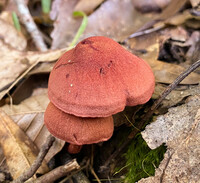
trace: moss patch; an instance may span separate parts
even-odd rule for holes
[[[125,177],[125,182],[128,183],[134,183],[142,178],[153,176],[155,172],[155,168],[159,166],[160,162],[163,158],[166,151],[166,147],[164,145],[154,150],[152,150],[148,147],[146,143],[142,137],[141,134],[138,134],[130,145],[126,153],[125,154],[126,160],[127,158],[126,166],[128,171]]]

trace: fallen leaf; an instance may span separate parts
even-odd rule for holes
[[[139,183],[159,183],[161,179],[163,183],[172,182],[177,182],[177,180],[180,182],[199,182],[200,176],[199,166],[200,158],[199,153],[200,155],[200,95],[196,95],[190,97],[185,104],[177,107],[171,108],[169,110],[166,114],[158,117],[157,120],[146,127],[145,131],[142,132],[142,135],[145,140],[150,148],[154,149],[159,146],[163,143],[166,143],[168,149],[163,160],[160,165],[156,170],[154,177],[150,177],[140,180]]]
[[[129,41],[129,43],[132,49],[137,48],[137,50],[135,50],[136,55],[137,55],[147,61],[151,67],[154,73],[156,80],[156,82],[165,83],[171,84],[182,72],[186,70],[183,66],[178,65],[164,62],[158,60],[159,50],[160,35],[156,33],[152,33],[154,34],[150,34],[134,38]],[[200,75],[196,73],[193,72],[185,78],[181,83],[182,84],[198,84],[200,80]],[[145,53],[139,51],[141,50],[145,50]]]
[[[50,16],[53,21],[54,19],[54,28],[51,34],[52,40],[53,38],[51,48],[53,49],[65,47],[67,45],[71,42],[75,34],[78,29],[81,22],[81,19],[74,19],[72,16],[73,10],[78,1],[79,0],[55,0],[52,5],[52,11],[51,9]]]
[[[95,8],[99,6],[104,0],[94,0],[96,1],[92,0],[80,0],[76,5],[74,9],[74,11],[82,11],[87,14],[89,14],[93,12]]]
[[[1,26],[0,33],[1,39],[7,44],[11,46],[13,48],[20,51],[24,50],[26,48],[27,42],[25,38],[21,33],[17,31],[13,24],[11,24],[7,21],[4,18],[3,20],[0,16],[0,24]],[[7,12],[4,12],[4,14],[6,14],[11,17],[12,16],[11,13]],[[1,15],[1,16],[5,16],[6,15]]]
[[[18,105],[11,105],[13,106],[8,105],[8,104],[1,107],[1,109],[7,113],[12,118],[14,122],[18,124],[19,126],[33,142],[34,142],[38,149],[40,149],[42,145],[46,140],[49,134],[50,134],[44,124],[44,112],[49,102],[49,100],[46,93],[48,89],[43,89],[43,94],[37,95],[32,96],[23,101]],[[45,159],[47,162],[56,154],[61,150],[65,143],[65,142],[59,139],[56,139],[56,140],[46,156]]]
[[[143,0],[132,0],[134,6],[137,10],[142,12],[144,13],[153,12],[153,11],[157,12],[161,10],[167,6],[169,4],[170,0],[147,0],[149,1]]]
[[[6,158],[6,162],[8,166],[13,179],[15,179],[21,175],[24,171],[28,169],[36,158],[37,154],[38,154],[38,150],[34,144],[16,124],[2,111],[0,109],[0,143],[4,153],[4,155]],[[44,161],[40,169],[40,173],[44,173],[48,171],[48,168]]]
[[[162,13],[155,18],[157,18],[162,20],[167,19],[170,17],[174,16],[182,7],[186,4],[187,0],[180,0],[182,1],[178,0],[171,0],[168,6],[164,9]]]
[[[155,49],[154,51],[148,54],[143,56],[142,58],[148,62],[153,70],[156,80],[156,82],[165,83],[171,84],[180,74],[186,70],[185,68],[179,65],[167,63],[160,61],[157,60],[157,56],[156,56],[158,52]],[[196,73],[192,73],[186,77],[181,83],[182,84],[198,84],[200,80],[200,75]]]
[[[186,97],[195,95],[200,94],[200,85],[194,86],[193,86],[184,85],[180,86],[176,89],[171,91],[171,93],[167,96],[166,97],[162,102],[161,108],[160,106],[158,109],[160,111],[162,111],[164,109],[162,108],[167,109],[171,107],[181,103]],[[152,97],[153,99],[157,99],[160,95],[166,88],[166,85],[164,88],[163,84],[158,83],[155,88],[154,93]]]
[[[46,92],[46,94],[38,95],[30,97],[21,102],[19,105],[9,105],[7,104],[2,107],[1,107],[8,115],[19,114],[23,114],[33,112],[44,112],[49,102],[49,100],[47,94]],[[47,92],[47,89],[46,90]]]
[[[80,39],[81,40],[87,37],[94,36],[106,36],[111,38],[117,41],[121,41],[128,37],[131,33],[135,31],[152,18],[152,15],[144,15],[135,10],[132,4],[131,0],[122,1],[118,0],[108,0],[101,4],[101,6],[88,17],[88,23],[86,29]],[[72,12],[76,5],[78,1],[66,0],[63,1],[59,0],[55,0],[51,12],[51,19],[55,20],[54,25],[54,29],[51,34],[53,40],[52,45],[52,49],[66,47],[72,40],[80,25],[81,19],[74,19],[72,16]]]
[[[50,133],[49,132],[44,124],[44,112],[35,112],[31,113],[19,114],[14,114],[10,116],[13,120],[14,122],[18,124],[21,129],[26,133],[28,137],[32,140],[39,150],[40,150],[43,144],[44,143],[45,143]],[[63,147],[65,143],[65,142],[61,140],[56,138],[56,140],[50,149],[45,157],[46,162],[49,162],[51,158],[55,156],[58,152],[60,152]]]
[[[27,52],[19,51],[10,48],[6,45],[0,40],[0,99],[9,91],[5,90],[7,89],[7,85],[13,82],[19,75],[33,64],[35,63],[44,62],[51,62],[57,60],[67,49],[68,48],[64,48],[59,50],[52,50],[45,52],[37,52],[29,51]],[[51,64],[50,66],[50,70],[52,68]]]

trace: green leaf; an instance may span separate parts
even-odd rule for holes
[[[50,12],[51,2],[51,0],[43,0],[41,1],[42,5],[42,9],[43,13],[47,13],[46,14]]]
[[[12,17],[14,24],[14,25],[18,32],[19,31],[20,32],[21,31],[21,27],[19,21],[19,20],[15,12],[12,12]]]
[[[87,15],[83,12],[81,11],[75,11],[74,13],[73,11],[73,16],[78,17],[83,17],[82,23],[81,24],[75,36],[70,45],[70,47],[73,47],[77,42],[80,37],[83,33],[87,25],[88,21]]]

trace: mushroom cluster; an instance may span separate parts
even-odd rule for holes
[[[154,76],[150,67],[146,62],[124,49],[121,45],[109,38],[100,36],[96,36],[94,37],[90,37],[78,43],[76,47],[68,51],[62,55],[55,65],[50,75],[48,89],[48,93],[50,101],[45,113],[44,122],[49,131],[55,136],[69,143],[68,150],[71,153],[77,153],[80,149],[81,145],[86,144],[90,144],[108,140],[113,134],[114,127],[112,115],[122,111],[127,106],[133,106],[146,103],[151,97],[153,93],[155,84]]]

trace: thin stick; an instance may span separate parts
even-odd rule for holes
[[[62,166],[60,166],[47,173],[40,177],[35,180],[28,182],[31,183],[49,183],[53,182],[62,177],[65,176],[71,172],[80,168],[80,167],[76,160],[74,159],[72,160],[68,163]]]
[[[47,50],[47,46],[45,44],[41,34],[38,29],[34,21],[33,20],[28,8],[24,1],[25,0],[15,0],[15,1],[17,5],[20,18],[20,19],[25,26],[28,32],[29,32],[33,39],[38,50],[42,51],[46,51]]]
[[[42,147],[36,159],[28,170],[22,174],[22,175],[12,182],[13,183],[22,183],[24,182],[33,176],[40,166],[41,166],[42,162],[43,161],[51,146],[52,146],[54,141],[55,141],[55,137],[52,136],[52,135],[48,135],[50,136],[48,137],[46,142]]]
[[[157,31],[163,28],[164,28],[165,25],[164,24],[157,27],[152,28],[145,30],[137,32],[134,33],[130,35],[127,39],[129,39],[140,36],[147,34],[149,34],[153,32]]]
[[[159,106],[161,103],[171,91],[175,89],[180,82],[184,79],[192,72],[200,66],[200,60],[199,60],[194,63],[187,69],[178,76],[164,91],[161,95],[154,103],[152,106],[147,112],[142,119],[139,124],[139,127],[137,128],[141,129],[144,125],[147,120],[152,116],[155,111]],[[135,133],[133,131],[129,136],[130,138],[132,134],[134,134]]]
[[[90,170],[94,177],[95,177],[97,182],[100,183],[101,183],[101,182],[94,170],[92,166],[90,166]]]
[[[170,155],[169,151],[168,154],[168,158],[167,163],[166,163],[160,178],[160,183],[164,182],[163,181],[163,177],[164,179],[165,172],[168,166],[171,159],[172,159],[172,155],[175,153],[173,153]]]
[[[143,128],[145,124],[159,106],[161,103],[170,92],[177,87],[178,84],[192,72],[197,68],[200,66],[200,59],[193,64],[186,70],[179,75],[174,81],[174,82],[169,85],[164,91],[161,95],[154,103],[152,106],[147,112],[136,127],[141,130]],[[131,142],[134,137],[135,137],[138,132],[139,134],[138,130],[135,130],[131,132],[128,137],[129,137],[114,153],[110,156],[100,168],[100,172],[102,172],[106,169],[107,169],[112,160],[116,158],[120,152],[126,148]]]

